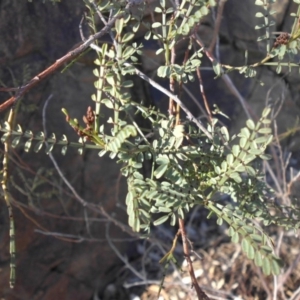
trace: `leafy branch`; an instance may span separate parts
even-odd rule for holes
[[[98,150],[100,157],[107,154],[118,163],[122,165],[121,172],[127,179],[128,192],[125,199],[129,224],[133,231],[150,235],[152,225],[157,226],[168,221],[173,226],[180,227],[171,249],[161,261],[168,262],[173,259],[173,250],[179,234],[182,236],[184,253],[189,264],[190,275],[199,299],[209,299],[199,287],[193,272],[184,221],[188,212],[196,205],[206,208],[210,215],[217,215],[217,224],[228,223],[228,232],[233,242],[241,242],[243,252],[268,274],[279,274],[281,267],[280,259],[275,255],[271,240],[253,220],[262,220],[264,225],[274,224],[288,228],[299,227],[299,216],[291,216],[291,207],[283,207],[270,200],[272,191],[268,189],[261,177],[260,162],[270,158],[265,152],[273,139],[270,116],[271,108],[265,108],[260,119],[255,123],[250,117],[238,135],[230,136],[227,128],[214,119],[207,102],[208,120],[202,123],[189,111],[180,95],[182,86],[195,79],[196,73],[201,84],[200,67],[205,56],[208,57],[217,76],[224,76],[230,71],[236,70],[248,77],[254,77],[258,66],[277,64],[277,72],[281,72],[281,66],[299,66],[295,63],[283,62],[284,58],[299,53],[299,7],[291,34],[280,35],[271,48],[271,16],[275,13],[269,10],[271,1],[259,0],[254,2],[264,10],[255,15],[263,21],[257,28],[265,31],[258,41],[266,42],[266,57],[258,62],[241,66],[230,66],[218,61],[211,53],[214,43],[207,49],[199,39],[196,30],[202,21],[210,13],[210,8],[216,5],[216,1],[184,0],[174,7],[169,7],[166,1],[160,0],[155,9],[159,19],[151,24],[144,21],[145,1],[102,1],[98,4],[91,0],[85,2],[89,13],[80,24],[82,44],[59,59],[52,65],[19,88],[12,88],[17,93],[0,106],[0,112],[12,105],[34,86],[66,63],[77,58],[90,48],[96,52],[95,69],[95,93],[91,95],[95,108],[88,106],[82,122],[72,118],[66,108],[62,109],[68,123],[79,137],[79,143],[69,142],[65,134],[59,140],[54,133],[46,137],[43,132],[34,133],[29,130],[23,131],[21,124],[12,129],[10,118],[0,129],[3,133],[1,140],[4,144],[6,154],[9,146],[16,147],[22,144],[26,152],[33,150],[38,153],[44,145],[47,155],[57,146],[62,147],[61,153],[65,155],[68,147],[77,147],[80,154],[87,148]],[[143,52],[143,42],[138,43],[134,40],[140,25],[145,28],[144,39],[158,42],[157,55],[163,54],[164,63],[157,68],[157,77],[169,79],[170,89],[165,88],[138,69],[138,61]],[[161,112],[155,108],[132,101],[133,76],[137,76],[169,97],[169,112]],[[184,39],[189,40],[182,65],[175,61],[176,47]],[[7,157],[4,154],[2,190],[7,191]],[[82,25],[85,20],[92,34],[86,39],[82,33]],[[144,128],[137,123],[135,115],[149,122],[149,128]],[[104,28],[98,31],[95,20],[96,12],[104,24]],[[96,41],[105,34],[109,34],[113,44]],[[230,204],[220,200],[220,195],[230,195]],[[110,111],[109,115],[101,115],[103,106]],[[152,166],[148,175],[143,169],[147,164]],[[10,204],[7,193],[5,198],[11,217]],[[186,114],[186,119],[180,117],[180,109]],[[11,257],[15,258],[13,246]],[[1,91],[12,91],[7,87]],[[177,95],[175,87],[179,90]]]

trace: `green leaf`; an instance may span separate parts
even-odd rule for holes
[[[157,75],[160,77],[164,78],[170,75],[170,66],[160,66],[157,71]]]
[[[234,232],[232,236],[231,237],[232,242],[234,243],[238,243],[239,241],[239,236],[238,232]]]
[[[234,156],[232,154],[228,154],[226,158],[228,165],[231,166],[232,165],[234,160]],[[227,169],[226,167],[225,171]]]
[[[169,14],[174,12],[174,8],[172,7],[171,7],[166,10],[166,14]]]
[[[122,82],[122,86],[125,88],[128,88],[133,87],[133,81],[131,80],[127,80]]]
[[[158,211],[164,213],[168,213],[172,211],[171,208],[167,207],[160,207],[162,206],[158,207]]]
[[[247,127],[251,130],[254,130],[255,128],[255,122],[254,124],[253,120],[250,119],[246,121],[246,123]]]
[[[223,173],[226,172],[228,166],[226,161],[223,161],[221,164],[222,171]]]
[[[162,26],[163,25],[159,22],[155,22],[152,24],[152,28],[157,28]]]
[[[150,31],[146,32],[146,33],[144,37],[145,37],[145,40],[149,40],[151,37],[151,33],[152,35],[151,31]]]
[[[233,227],[230,227],[228,231],[228,235],[231,237],[234,235],[235,231]]]
[[[118,34],[119,35],[120,35],[123,29],[124,25],[124,18],[118,18],[115,22],[115,27],[116,31]]]
[[[264,252],[266,255],[272,254],[273,251],[272,248],[268,247],[270,246],[264,245],[262,247],[261,245],[260,251]]]
[[[251,148],[248,152],[249,154],[258,155],[263,154],[261,153],[265,150],[257,149],[252,148],[252,150]]]
[[[260,244],[262,243],[262,237],[260,235],[256,234],[251,234],[251,236],[250,234],[251,238],[255,243]]]
[[[104,149],[102,150],[98,153],[98,156],[100,157],[104,156],[107,152],[108,151]]]
[[[166,155],[162,155],[158,157],[157,156],[156,162],[157,164],[162,165],[168,165],[170,161],[169,157]]]
[[[264,17],[264,14],[260,12],[258,12],[254,15],[259,18]]]
[[[182,220],[183,218],[184,220],[184,213],[181,207],[179,207],[178,210],[178,214]]]
[[[202,6],[200,9],[201,14],[204,16],[208,14],[209,12],[208,8],[206,6]]]
[[[246,128],[242,128],[240,134],[238,136],[247,138],[247,140],[250,136],[250,132],[249,129],[245,127]]]
[[[106,107],[110,109],[113,109],[114,106],[111,100],[109,99],[103,99],[100,101],[104,104],[105,104]]]
[[[158,179],[162,177],[166,171],[168,167],[168,165],[167,164],[163,164],[159,166],[154,172],[154,176]]]
[[[11,134],[7,132],[6,134],[5,132],[1,138],[1,142],[4,143],[5,143],[8,138],[10,135]]]
[[[175,226],[176,224],[176,219],[177,221],[176,216],[174,213],[171,215],[171,219],[170,222],[171,226]]]
[[[139,218],[136,217],[134,213],[133,213],[129,215],[129,222],[128,222],[129,224],[132,228],[134,232],[139,232],[140,230],[140,222]]]
[[[245,145],[246,146],[248,139],[244,137],[241,137],[240,140],[239,144],[242,149],[244,149]]]
[[[4,129],[5,127],[6,131],[10,131],[11,129],[11,128],[10,124],[6,121],[4,123]],[[32,132],[30,131],[26,131],[27,134],[32,135]]]
[[[264,136],[257,138],[253,141],[258,144],[263,143],[265,143],[269,141],[269,136]]]
[[[263,160],[269,160],[273,157],[271,155],[263,154],[258,156]]]
[[[271,264],[269,260],[270,259],[268,259],[265,257],[262,262],[262,269],[264,274],[266,275],[270,275],[271,273]]]
[[[229,135],[227,127],[223,126],[221,128],[221,132],[223,137],[226,142],[228,142],[230,138],[229,139]]]
[[[38,141],[35,146],[34,148],[34,152],[36,152],[36,153],[40,151],[43,145],[43,141]]]
[[[110,0],[103,0],[105,1],[101,1],[99,5],[99,7],[100,11],[104,10],[110,3]]]
[[[61,150],[61,154],[63,155],[67,155],[66,154],[68,147],[67,146],[63,146]]]
[[[255,256],[255,252],[254,248],[250,243],[249,246],[247,254],[248,258],[253,260]]]
[[[230,174],[230,178],[232,178],[235,182],[240,183],[242,182],[242,180],[238,173],[235,172]]]
[[[164,49],[163,48],[159,48],[155,53],[157,54],[155,55],[158,55],[164,51]]]
[[[215,166],[214,168],[216,173],[219,175],[220,175],[221,171],[220,167],[219,166]]]
[[[282,267],[283,267],[283,263],[282,262],[279,258],[273,257],[273,259],[271,261],[271,269],[273,274],[275,275],[279,275]]]
[[[125,202],[127,206],[133,202],[133,197],[134,199],[133,194],[130,190],[127,194]]]
[[[53,150],[54,144],[52,144],[48,143],[46,147],[45,152],[47,155]]]
[[[217,221],[217,223],[220,227],[223,223],[223,219],[222,218],[218,218]]]
[[[257,157],[255,155],[250,154],[246,156],[243,161],[246,166],[248,164],[252,161]]]
[[[276,73],[279,74],[281,73],[282,69],[282,67],[280,63],[279,62],[276,68]]]
[[[246,76],[252,78],[250,77],[255,77],[256,75],[256,70],[253,68],[249,68],[251,67],[247,68],[246,72],[245,73]]]
[[[287,46],[285,45],[280,45],[278,56],[278,59],[282,60],[286,52],[287,48]]]
[[[219,76],[221,73],[221,66],[218,62],[214,60],[212,64],[213,64],[213,69],[216,75]]]
[[[137,23],[133,25],[132,29],[135,34],[138,30],[140,26],[140,22],[137,22]]]
[[[235,168],[235,171],[240,172],[245,172],[245,168],[246,170],[245,166],[244,166],[241,164],[239,165]]]
[[[233,145],[232,150],[233,155],[236,157],[238,156],[240,152],[240,148],[239,145]]]
[[[254,261],[257,266],[261,267],[263,263],[262,258],[262,256],[260,252],[258,250],[255,254]]]
[[[166,5],[165,0],[160,0],[160,3],[161,7],[165,8]]]
[[[153,222],[153,225],[156,226],[160,225],[167,221],[169,217],[169,215],[165,215],[161,217]]]
[[[146,219],[150,219],[151,217],[149,213],[142,209],[139,209],[140,214],[144,216]]]
[[[249,175],[252,176],[256,176],[256,173],[254,169],[252,169],[254,168],[250,166],[246,166],[246,170]]]
[[[258,133],[265,134],[270,134],[272,131],[272,129],[268,127],[264,128],[262,128],[258,130]]]
[[[131,33],[127,33],[123,36],[122,41],[122,43],[125,43],[129,41],[133,38],[134,38],[135,34],[134,36],[134,33],[129,32]]]
[[[176,152],[176,155],[179,159],[183,161],[187,161],[188,159],[188,157],[182,153],[178,152],[177,154]]]
[[[25,152],[29,152],[32,144],[32,139],[28,139],[30,140],[27,140],[25,144],[24,149]]]
[[[21,139],[21,136],[18,136],[13,139],[11,144],[13,148],[16,148],[19,143]],[[42,143],[44,142],[42,141],[41,141]]]
[[[250,250],[250,245],[246,238],[245,237],[242,241],[242,249],[247,255],[248,257],[249,248]]]

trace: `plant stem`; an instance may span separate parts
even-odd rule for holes
[[[179,219],[179,225],[181,233],[183,244],[183,248],[185,259],[187,260],[189,272],[191,278],[192,284],[196,291],[198,298],[198,300],[210,300],[210,299],[200,287],[195,276],[195,275],[192,262],[190,256],[189,244],[187,238],[184,222],[184,220],[180,218]]]

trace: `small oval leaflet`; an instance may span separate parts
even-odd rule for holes
[[[26,141],[24,148],[25,152],[29,152],[30,149],[32,144],[32,140],[30,139]]]
[[[261,267],[262,265],[262,256],[260,252],[258,250],[255,254],[254,261],[257,266]]]
[[[232,242],[234,243],[238,243],[239,241],[239,236],[238,232],[234,232],[234,233],[231,238]]]
[[[250,243],[249,245],[248,252],[246,253],[248,257],[248,258],[253,260],[255,256],[255,252],[254,248]]]
[[[37,143],[34,147],[34,152],[36,152],[36,153],[40,151],[43,145],[43,141],[41,141],[37,142]]]
[[[227,127],[223,126],[221,128],[221,132],[223,136],[223,138],[224,138],[226,142],[228,142],[230,138],[229,139],[229,135]]]
[[[158,211],[164,213],[168,213],[172,211],[170,208],[161,206],[159,208],[158,206]]]
[[[14,138],[11,145],[12,145],[13,148],[16,148],[19,143],[21,139],[21,136],[18,136]],[[40,142],[43,143],[43,141]]]
[[[158,225],[162,224],[168,220],[169,216],[170,215],[165,215],[161,217],[153,222],[154,227],[155,226],[159,226]]]
[[[249,121],[248,119],[246,123],[247,127],[251,130],[254,130],[255,128],[255,122],[254,124],[253,120],[249,119]]]
[[[249,249],[250,247],[249,248],[250,245],[246,238],[245,237],[242,241],[242,249],[247,255],[248,256]]]
[[[158,179],[162,177],[166,171],[168,167],[168,164],[163,164],[159,166],[154,172],[154,176]]]
[[[232,152],[235,157],[237,157],[238,156],[240,152],[240,148],[239,145],[234,145],[232,148]]]
[[[262,266],[263,272],[265,275],[270,275],[271,273],[271,265],[270,260],[265,257],[262,262]]]

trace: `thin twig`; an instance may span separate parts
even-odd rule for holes
[[[176,115],[176,119],[176,125],[178,124],[177,121],[179,120],[179,116],[177,116],[176,113],[176,109],[174,104],[175,104],[173,99],[171,98],[169,98],[169,108],[168,113],[169,111],[169,115],[173,116]],[[170,90],[174,95],[175,93],[175,80],[174,76],[170,76],[169,84],[170,88]],[[171,65],[173,65],[175,64],[175,60],[176,56],[175,47],[172,47],[171,52]]]
[[[181,233],[183,244],[183,248],[185,259],[187,260],[188,266],[189,271],[193,287],[195,288],[198,298],[198,300],[210,300],[208,296],[205,293],[200,287],[196,278],[195,275],[192,262],[190,257],[190,253],[187,236],[184,223],[184,220],[180,218],[179,221],[179,225]]]
[[[8,165],[10,145],[10,139],[11,131],[9,131],[6,139],[4,143],[4,152],[2,164],[3,164],[2,171],[3,169],[1,185],[4,194],[4,198],[8,210],[9,218],[9,229],[10,245],[9,250],[10,248],[10,288],[13,288],[15,284],[15,257],[16,253],[15,244],[15,229],[14,225],[13,212],[11,204],[11,197],[10,193],[8,189]],[[8,118],[7,122],[9,127],[11,128],[14,117],[14,110],[11,108]]]
[[[90,242],[105,242],[107,241],[105,237],[105,239],[101,239],[95,238],[85,237],[78,235],[69,234],[58,232],[52,232],[36,229],[34,231],[41,234],[49,236],[59,237],[63,237],[67,238],[72,239],[72,243],[73,242],[79,243],[87,241]],[[126,242],[133,242],[137,240],[137,238],[111,238],[112,241],[117,242],[121,242],[119,243]]]
[[[274,285],[273,290],[273,300],[277,300],[278,288],[278,277],[275,275],[273,275],[273,281]]]
[[[217,11],[217,16],[215,21],[213,35],[212,40],[208,49],[209,52],[212,53],[214,48],[217,43],[218,46],[219,33],[223,11],[225,3],[228,0],[220,0],[219,3]],[[218,53],[219,53],[219,51],[215,51]]]
[[[106,238],[108,242],[109,245],[114,252],[124,264],[128,269],[140,279],[144,281],[148,280],[147,279],[133,268],[133,266],[129,263],[127,259],[121,255],[121,254],[112,242],[109,233],[109,224],[110,223],[106,224]]]
[[[251,119],[251,114],[255,119],[255,115],[245,100],[239,92],[228,75],[229,74],[224,73],[224,72],[221,66],[221,68],[222,78],[228,88],[232,93],[239,101],[247,117],[247,118]],[[206,49],[198,34],[193,34],[194,38],[201,48],[204,48],[205,53],[206,55],[212,63],[218,63],[213,54]]]
[[[208,101],[204,90],[203,82],[200,69],[199,67],[195,70],[197,71],[197,75],[199,82],[200,90],[204,103],[208,117],[211,124],[212,122],[212,115],[211,111],[209,107]]]
[[[84,207],[88,205],[88,203],[81,197],[70,183],[66,178],[58,165],[52,153],[50,151],[49,156],[55,168],[59,175],[75,197]],[[45,136],[47,136],[46,121],[46,110],[49,102],[53,96],[51,93],[50,96],[47,98],[43,107],[43,113],[42,111],[43,119],[43,130],[45,134]],[[47,141],[46,144],[47,146]]]
[[[129,9],[135,3],[131,0],[126,6],[123,12],[116,15],[105,25],[103,29],[93,35],[89,36],[87,40],[80,45],[74,49],[70,51],[45,70],[40,73],[34,77],[26,84],[20,87],[16,95],[10,98],[0,105],[0,113],[6,109],[15,103],[19,99],[23,96],[30,90],[44,79],[48,77],[56,71],[66,63],[73,59],[74,59],[84,52],[93,42],[108,33],[109,33],[116,20],[123,17]]]
[[[266,298],[271,300],[272,298],[272,294],[266,282],[264,275],[262,273],[260,268],[258,266],[257,269],[257,273],[261,283],[264,289],[268,296],[268,298]]]

